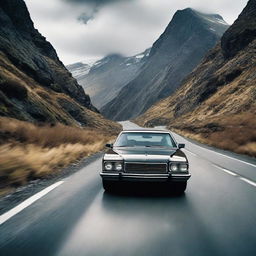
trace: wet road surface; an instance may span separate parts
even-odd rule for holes
[[[104,192],[99,174],[101,167],[101,156],[76,173],[63,180],[64,182],[36,201],[0,225],[0,255],[44,255],[78,256],[82,255],[95,256],[141,256],[145,255],[150,256],[172,255],[177,256],[193,255],[197,256],[220,255],[256,255],[256,167],[255,162],[246,160],[235,155],[216,152],[175,135],[179,143],[186,143],[185,152],[189,160],[192,177],[189,181],[186,193],[181,196],[172,196],[156,193],[150,193],[136,194],[132,193],[118,194],[109,194]],[[134,128],[135,124],[128,122],[123,123],[125,128]]]

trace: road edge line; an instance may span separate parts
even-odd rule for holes
[[[193,156],[198,157],[198,155],[189,150],[185,148],[183,149],[188,152],[193,155]]]
[[[210,149],[203,146],[206,145],[204,146],[209,146],[209,145],[201,143],[202,145],[202,146],[190,141],[192,143],[196,146],[200,147],[202,149],[213,152],[217,154],[221,155],[230,159],[232,159],[246,164],[251,166],[256,167],[256,165],[252,163],[248,162],[244,160],[241,160],[235,157],[229,156],[226,154],[218,152],[213,149]],[[185,140],[191,139],[184,136],[182,136],[172,131],[171,132],[181,137],[187,139]],[[216,147],[216,150],[222,149]],[[232,153],[234,152],[229,152]]]
[[[236,173],[222,167],[212,163],[212,165],[221,170],[235,177],[241,176]]]
[[[41,191],[30,197],[21,203],[5,213],[1,215],[0,216],[0,225],[7,221],[9,219],[23,210],[44,196],[51,191],[56,188],[60,185],[64,183],[64,181],[59,181],[49,186]]]
[[[239,179],[255,187],[256,187],[256,183],[248,179],[243,177],[239,177]]]

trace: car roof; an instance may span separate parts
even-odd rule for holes
[[[120,133],[127,132],[138,132],[153,133],[160,133],[158,132],[165,133],[171,133],[167,130],[161,129],[156,129],[150,128],[152,129],[146,128],[142,128],[140,129],[130,129],[124,130]]]

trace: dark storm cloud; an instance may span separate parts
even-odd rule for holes
[[[94,19],[96,14],[98,11],[98,10],[96,7],[94,8],[89,11],[84,12],[79,15],[77,19],[78,21],[82,23],[87,24],[89,21]]]
[[[91,14],[83,13],[77,18],[78,20],[79,21],[83,23],[86,24],[91,20],[94,19],[94,14]]]
[[[130,2],[134,0],[61,0],[72,4],[82,4],[92,7],[90,8],[94,8],[89,12],[91,13],[84,12],[80,14],[77,18],[78,21],[83,23],[86,24],[91,20],[93,20],[96,14],[102,6],[113,3],[124,2]]]

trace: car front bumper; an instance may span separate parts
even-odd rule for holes
[[[130,181],[139,182],[139,181],[146,182],[165,182],[169,181],[178,182],[183,182],[188,180],[191,176],[192,175],[188,173],[184,174],[136,174],[130,174],[122,172],[118,173],[113,173],[101,172],[100,175],[101,176],[103,180],[116,181]]]

